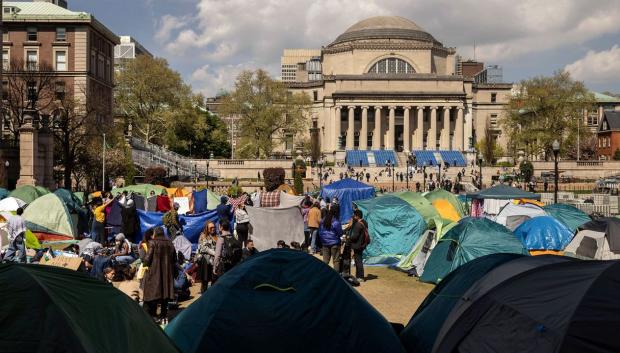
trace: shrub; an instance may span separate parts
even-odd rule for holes
[[[145,183],[149,184],[158,185],[163,185],[165,182],[167,173],[165,168],[161,167],[162,166],[159,166],[155,167],[151,167],[146,169],[144,175],[145,173],[145,180],[144,178]]]
[[[295,175],[294,182],[294,189],[297,195],[302,195],[303,193],[303,182],[302,177],[300,173],[296,173]]]
[[[277,189],[280,185],[284,184],[285,178],[285,170],[282,168],[267,168],[263,170],[264,183],[266,191],[273,191]]]
[[[613,159],[616,160],[620,160],[620,149],[616,149],[614,153]]]
[[[236,198],[243,194],[243,190],[241,186],[237,185],[233,185],[228,188],[227,193],[230,196],[234,198]]]

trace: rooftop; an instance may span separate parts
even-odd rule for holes
[[[3,7],[14,7],[18,9],[15,13],[9,15],[4,13],[4,20],[19,19],[26,17],[42,17],[49,16],[81,19],[90,17],[90,14],[83,12],[78,12],[72,11],[48,2],[17,2],[13,1],[7,2],[3,2]]]
[[[432,35],[427,32],[411,20],[398,16],[378,16],[359,21],[350,27],[328,46],[330,47],[342,43],[358,41],[376,40],[381,41],[392,39],[407,40],[431,43],[437,42]]]

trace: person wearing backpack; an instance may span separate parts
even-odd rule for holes
[[[364,276],[363,257],[362,259],[363,252],[370,241],[368,234],[366,221],[363,218],[363,214],[361,210],[357,209],[353,211],[352,224],[349,235],[350,246],[353,251],[353,257],[355,262],[356,272],[356,277],[359,282],[364,282]]]
[[[230,232],[230,223],[224,222],[220,224],[220,235],[217,240],[216,245],[216,251],[214,261],[214,274],[217,276],[221,276],[231,269],[242,260],[242,248],[241,244]]]

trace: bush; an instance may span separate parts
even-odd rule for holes
[[[163,185],[165,182],[167,173],[165,168],[158,166],[156,167],[151,167],[146,169],[144,175],[145,173],[145,180],[144,178],[145,183],[149,184],[158,185]]]
[[[500,162],[496,165],[499,167],[513,167],[514,165],[513,163],[506,161],[502,161],[504,162]]]
[[[614,153],[613,160],[620,160],[620,149],[616,149],[616,151]]]
[[[282,168],[267,168],[263,170],[263,175],[265,187],[266,191],[268,192],[276,190],[280,185],[284,184],[285,178],[285,170]]]
[[[525,182],[529,182],[532,178],[534,174],[534,168],[531,162],[527,161],[522,161],[519,168],[523,179]]]
[[[303,182],[302,177],[300,173],[296,173],[295,175],[294,182],[294,189],[297,195],[303,195]]]

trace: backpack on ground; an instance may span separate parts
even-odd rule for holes
[[[362,249],[366,249],[367,246],[371,243],[371,239],[369,235],[368,230],[366,226],[363,222],[359,221],[362,225],[362,235],[361,235],[363,239],[362,240]]]
[[[224,240],[222,247],[221,258],[221,262],[228,267],[234,266],[240,262],[242,258],[242,249],[241,242],[232,236],[225,236],[223,240]]]

